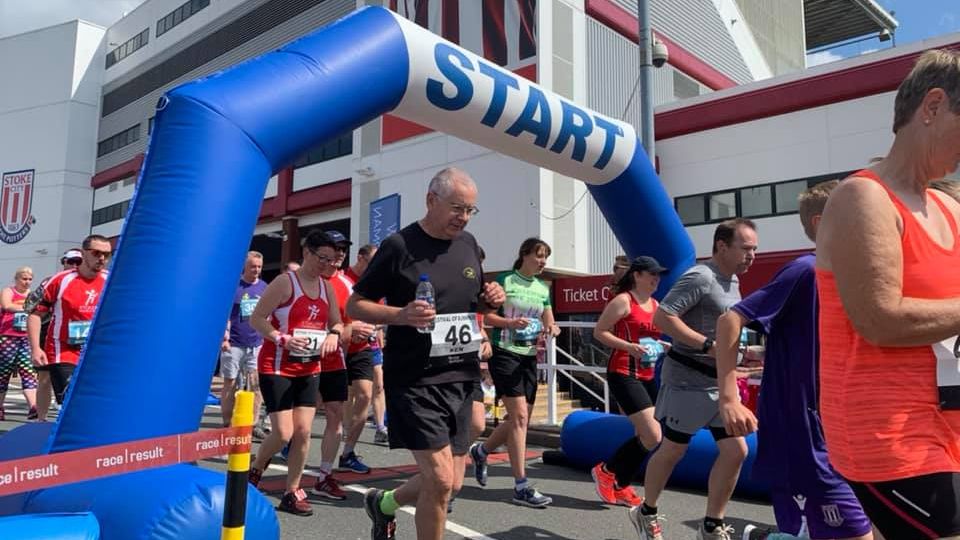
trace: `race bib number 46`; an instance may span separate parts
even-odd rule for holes
[[[940,409],[945,410],[960,410],[960,336],[949,338],[932,346],[937,362],[937,380]]]
[[[308,342],[305,348],[305,352],[290,351],[290,356],[299,357],[311,357],[319,355],[320,349],[323,342],[327,336],[328,332],[324,330],[301,328],[295,328],[292,334],[293,338],[305,338]]]
[[[436,357],[453,356],[479,352],[482,338],[476,316],[472,313],[462,313],[460,314],[445,314],[436,316],[434,329],[431,333],[431,344],[430,357]]]

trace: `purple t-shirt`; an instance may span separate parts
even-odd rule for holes
[[[262,345],[262,338],[249,323],[249,319],[257,302],[265,291],[267,284],[262,280],[258,279],[256,283],[251,284],[240,279],[231,310],[230,323],[230,345],[237,347],[256,347]]]
[[[731,308],[751,321],[750,328],[767,335],[764,371],[757,412],[759,424],[757,456],[751,473],[769,481],[774,487],[797,486],[813,480],[843,482],[829,464],[818,411],[819,399],[818,364],[819,353],[818,328],[818,301],[815,279],[815,255],[804,255],[787,264],[767,285],[753,293]]]

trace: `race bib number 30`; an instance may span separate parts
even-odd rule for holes
[[[239,304],[239,312],[241,320],[248,320],[252,314],[258,302],[259,298],[247,298],[241,300]]]
[[[289,356],[298,357],[311,357],[319,355],[320,349],[323,342],[327,336],[328,332],[324,330],[301,328],[295,328],[292,334],[293,338],[304,338],[308,340],[308,344],[305,348],[307,352],[299,352],[291,351]]]
[[[960,410],[960,336],[950,338],[932,346],[937,362],[937,380],[940,409],[945,410]]]
[[[91,325],[91,321],[72,321],[68,323],[68,344],[76,346],[79,345],[83,345],[88,337]]]
[[[431,344],[430,357],[436,357],[453,356],[479,352],[482,338],[476,316],[472,313],[462,313],[460,314],[445,314],[436,316],[434,329],[431,333]]]

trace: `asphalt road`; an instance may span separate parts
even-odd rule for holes
[[[488,486],[481,489],[473,479],[469,464],[464,489],[456,500],[447,525],[446,539],[551,540],[605,540],[638,538],[623,508],[608,506],[598,502],[589,472],[545,464],[537,457],[544,448],[532,448],[527,475],[542,493],[553,497],[554,503],[547,509],[531,509],[513,505],[510,501],[512,482],[509,465],[499,456],[501,462],[491,465]],[[336,474],[350,490],[347,501],[335,502],[309,495],[315,511],[312,517],[299,517],[278,511],[283,539],[336,540],[364,540],[370,538],[369,521],[361,506],[362,491],[369,487],[390,488],[396,486],[411,474],[413,459],[407,451],[393,451],[372,443],[373,429],[367,428],[356,451],[375,470],[372,475]],[[665,537],[669,540],[693,539],[706,505],[705,493],[669,490],[662,496],[659,507],[666,516]],[[740,533],[747,522],[770,526],[775,521],[769,504],[761,501],[733,500],[728,509],[728,520]],[[19,391],[12,387],[7,399],[6,420],[0,423],[1,433],[25,422],[26,408]],[[281,489],[286,466],[278,460],[266,473],[262,485],[269,490]],[[411,508],[398,514],[398,539],[416,538]],[[325,418],[318,414],[308,464],[317,466]],[[207,407],[202,425],[207,428],[220,427],[219,407]],[[222,458],[202,462],[202,466],[217,469],[225,469]],[[279,491],[268,491],[267,495],[274,504],[278,504]],[[306,478],[303,485],[309,488],[313,479]]]

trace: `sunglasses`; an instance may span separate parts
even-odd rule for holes
[[[80,265],[82,261],[82,258],[68,258],[70,259],[65,259],[63,260],[63,264],[76,265]]]
[[[102,251],[94,249],[87,248],[85,250],[96,258],[102,257],[108,260],[112,255],[112,251]]]

